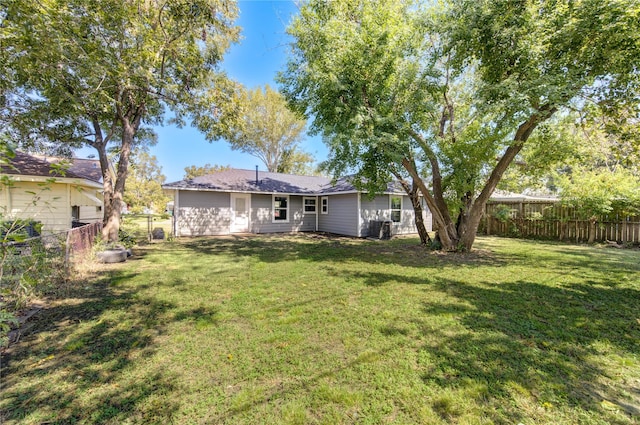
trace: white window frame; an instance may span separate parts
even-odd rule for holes
[[[320,207],[321,214],[325,214],[324,215],[328,214],[329,206],[329,198],[328,196],[324,196],[320,198]],[[326,200],[326,204],[325,202]]]
[[[389,219],[394,223],[400,223],[402,220],[403,200],[403,196],[401,195],[389,195],[389,210],[390,214]],[[395,198],[399,198],[400,200],[400,208],[398,209],[393,209],[392,206],[394,197]],[[399,212],[399,217],[398,221],[393,220],[393,214],[394,210]]]
[[[272,223],[288,223],[290,215],[289,213],[290,209],[290,199],[289,195],[278,195],[274,194],[272,197]],[[276,208],[276,198],[286,198],[286,208],[282,208]],[[286,219],[276,219],[275,213],[277,209],[281,210],[284,209],[286,212]]]
[[[313,197],[303,197],[303,214],[316,214],[317,212],[317,198]],[[309,200],[313,201],[313,211],[307,211],[307,206],[306,201]]]

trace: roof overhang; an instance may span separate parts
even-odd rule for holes
[[[79,186],[89,187],[97,189],[103,189],[103,185],[101,183],[86,179],[59,177],[32,176],[28,175],[5,174],[0,174],[8,177],[13,181],[18,182],[26,182],[45,183],[49,182],[55,184],[71,184]]]
[[[288,192],[266,191],[247,191],[226,189],[195,187],[162,186],[163,190],[168,191],[176,190],[181,191],[194,191],[226,193],[241,193],[246,194],[269,195],[308,196],[329,196],[336,195],[359,194],[363,194],[368,192],[354,190],[327,192],[321,192],[323,191],[315,192],[311,191],[307,192]],[[406,192],[395,192],[385,191],[379,195],[400,195],[407,196]]]

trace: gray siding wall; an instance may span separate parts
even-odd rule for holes
[[[271,194],[265,195],[253,194],[251,200],[251,205],[252,209],[251,216],[251,233],[269,233],[286,232],[315,231],[316,214],[303,213],[303,197],[290,195],[289,198],[289,221],[286,223],[273,223],[273,198]]]
[[[187,191],[179,191],[178,207],[176,218],[176,232],[178,236],[198,236],[228,234],[230,231],[230,193]]]
[[[370,221],[382,221],[390,219],[390,195],[381,195],[376,197],[371,201],[365,193],[361,197],[361,223],[360,228],[362,237],[369,236],[370,228]],[[409,196],[403,196],[402,205],[401,222],[393,224],[392,234],[410,234],[417,233],[414,220],[415,214]],[[425,218],[425,226],[428,231],[432,231],[432,219],[431,214],[424,205],[426,211]]]
[[[370,221],[382,221],[390,219],[389,202],[389,197],[385,195],[376,196],[374,199],[370,199],[365,193],[361,195],[361,212],[360,210],[361,220],[360,225],[361,237],[365,237],[370,236]]]
[[[350,194],[329,195],[328,214],[321,214],[321,201],[319,196],[317,203],[317,213],[303,213],[303,196],[289,196],[289,221],[285,223],[273,223],[273,206],[272,195],[252,194],[251,199],[251,215],[250,232],[255,233],[266,233],[312,231],[316,230],[316,214],[318,218],[318,231],[358,237],[369,237],[370,221],[390,220],[389,195],[380,195],[371,200],[366,195]],[[176,216],[176,231],[178,236],[199,236],[229,234],[231,221],[230,194],[221,192],[180,191]],[[393,224],[393,234],[407,234],[416,233],[413,208],[408,196],[403,196],[402,214],[401,222]],[[428,210],[424,221],[428,231],[432,230],[431,214]],[[360,195],[360,211],[358,211],[358,199]]]
[[[415,225],[415,213],[410,199],[407,195],[402,197],[402,202],[401,221],[393,224],[392,234],[407,234],[418,233]]]
[[[340,195],[328,195],[328,214],[323,214],[319,213],[319,231],[351,236],[361,236],[358,227],[358,194],[344,194]],[[318,206],[318,211],[320,211],[321,202],[319,197]]]

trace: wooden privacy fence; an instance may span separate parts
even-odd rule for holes
[[[564,240],[579,242],[588,242],[593,235],[593,241],[613,241],[624,244],[631,243],[636,244],[640,243],[640,216],[633,216],[616,213],[599,217],[594,222],[579,217],[574,208],[564,206],[557,202],[545,201],[523,201],[509,202],[511,201],[488,202],[485,211],[485,217],[480,231],[488,235],[506,236],[528,238]]]
[[[67,260],[73,255],[85,253],[91,249],[97,237],[101,234],[103,224],[100,220],[100,222],[91,223],[86,225],[68,230],[66,238],[66,256]]]

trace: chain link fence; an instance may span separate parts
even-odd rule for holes
[[[102,223],[91,223],[65,232],[46,234],[29,238],[3,242],[0,246],[0,305],[4,305],[10,310],[16,311],[24,307],[29,297],[38,292],[45,292],[49,289],[67,281],[70,263],[75,259],[90,253],[97,236],[101,233]]]

